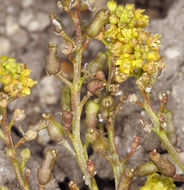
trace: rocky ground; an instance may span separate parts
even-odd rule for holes
[[[27,118],[23,124],[24,132],[31,125],[36,124],[40,118],[42,113],[48,111],[54,113],[60,112],[59,103],[60,89],[62,85],[56,78],[46,76],[44,70],[45,58],[49,41],[62,43],[62,40],[55,36],[49,24],[48,14],[51,10],[55,11],[62,20],[69,35],[72,35],[71,24],[71,20],[63,13],[59,12],[56,6],[57,0],[1,0],[0,13],[0,55],[7,55],[15,57],[20,61],[26,63],[28,68],[32,70],[32,78],[38,81],[37,86],[33,88],[32,95],[14,102],[9,107],[9,111],[10,117],[14,108],[21,108],[25,109]],[[163,92],[167,91],[169,95],[169,101],[168,106],[175,114],[175,121],[176,131],[178,138],[177,146],[183,153],[184,149],[184,116],[184,90],[183,86],[184,78],[184,24],[183,20],[184,16],[184,0],[126,0],[126,2],[135,2],[139,6],[147,9],[147,13],[151,18],[149,30],[162,34],[162,44],[161,53],[166,59],[167,65],[162,75],[153,90],[152,97],[155,107],[158,108],[158,92]],[[116,141],[119,151],[122,156],[126,154],[129,150],[130,144],[134,135],[139,135],[141,138],[141,146],[129,162],[129,166],[135,168],[136,165],[147,160],[147,153],[155,148],[159,149],[160,151],[164,152],[157,137],[153,134],[146,134],[141,128],[137,127],[137,119],[146,114],[138,108],[128,102],[119,114],[116,121]],[[83,180],[76,162],[65,150],[61,145],[56,145],[59,154],[53,174],[55,180],[50,183],[47,189],[52,190],[60,189],[67,190],[67,182],[73,178],[80,186],[82,190],[86,189],[84,186]],[[30,178],[31,190],[37,189],[37,180],[35,180],[36,171],[40,164],[44,153],[47,148],[55,146],[51,141],[46,131],[42,131],[39,135],[37,142],[26,143],[25,146],[31,149],[32,156],[27,165],[32,169]],[[13,170],[10,163],[5,156],[5,147],[0,139],[0,185],[5,184],[12,190],[18,190],[18,188]],[[112,174],[111,168],[106,161],[95,154],[93,154],[97,169],[97,180],[100,185],[100,190],[108,190],[113,189]],[[92,41],[84,56],[84,63],[94,57],[103,46],[98,41]],[[126,82],[122,87],[126,95],[137,92],[135,85],[135,81],[132,79]],[[144,183],[144,179],[135,179],[132,186],[131,190],[137,190],[139,186]],[[15,125],[13,132],[15,142],[19,138],[20,134]],[[105,0],[100,0],[96,6],[101,7],[105,6]],[[177,190],[184,189],[183,183],[177,183]],[[60,55],[63,60],[64,56]]]

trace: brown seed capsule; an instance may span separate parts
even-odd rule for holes
[[[170,177],[174,176],[176,172],[176,168],[175,167],[169,160],[164,158],[155,150],[154,150],[150,153],[149,154],[149,158],[157,167],[160,173],[166,176]]]
[[[58,48],[57,44],[53,43],[50,43],[48,47],[48,51],[46,59],[46,63],[45,68],[47,73],[50,74],[55,74],[59,72],[60,62],[57,56],[57,52]]]
[[[105,9],[100,9],[92,20],[92,21],[87,28],[87,31],[86,32],[89,37],[94,37],[98,35],[100,33],[103,28],[105,24],[108,19],[109,15],[109,10]]]
[[[73,115],[71,111],[68,111],[66,110],[62,112],[62,121],[64,128],[68,128],[67,129],[71,128],[72,121]]]
[[[98,90],[102,90],[103,89],[105,85],[103,81],[96,80],[92,80],[87,84],[87,88],[90,93],[95,94]]]

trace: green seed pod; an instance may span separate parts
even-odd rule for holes
[[[105,9],[100,9],[92,20],[91,22],[87,28],[86,32],[89,37],[94,37],[98,35],[102,30],[105,24],[108,19],[109,15],[109,10]]]
[[[87,84],[87,88],[90,93],[95,94],[98,90],[102,90],[103,89],[105,84],[104,83],[103,81],[97,80],[92,80]]]
[[[92,147],[94,151],[103,155],[107,153],[108,147],[108,143],[107,139],[103,136],[99,134],[98,138],[92,143]]]
[[[60,62],[57,56],[57,52],[58,48],[57,44],[53,43],[50,43],[48,47],[48,51],[46,59],[46,63],[45,68],[47,73],[50,74],[55,74],[59,72]]]
[[[93,100],[89,100],[86,105],[85,110],[86,116],[85,123],[87,128],[95,128],[97,124],[97,120],[96,117],[99,110],[99,104],[95,103]]]
[[[105,52],[99,52],[94,60],[91,61],[87,66],[87,71],[89,71],[91,73],[96,73],[98,71],[103,70],[104,66],[105,65],[107,61],[107,57]]]
[[[37,175],[38,181],[40,185],[45,185],[50,182],[50,181],[52,177],[51,171],[53,168],[53,166],[57,157],[56,150],[54,149],[49,149],[46,153],[43,161],[41,166],[37,171]]]
[[[174,146],[175,144],[176,146],[177,140],[177,136],[175,130],[174,120],[174,116],[172,112],[170,110],[166,109],[163,111],[163,112],[166,118],[165,122],[166,122],[167,125],[166,126],[165,130],[168,137]]]
[[[45,113],[43,114],[42,115],[43,119],[46,120],[47,124],[47,126],[48,132],[51,138],[51,139],[57,143],[61,142],[64,138],[65,134],[63,126],[53,118],[53,116],[49,113]]]
[[[149,162],[142,164],[138,165],[138,166],[135,171],[135,176],[142,177],[152,174],[158,172],[158,168],[152,163],[154,162]]]
[[[112,108],[114,105],[114,98],[111,96],[106,96],[106,97],[102,99],[101,104],[104,108],[109,109],[107,108]]]
[[[169,160],[164,158],[155,150],[154,150],[150,153],[149,154],[149,158],[157,167],[160,173],[166,176],[170,177],[174,176],[176,172],[176,168],[175,167]]]
[[[61,109],[62,111],[67,110],[71,110],[71,92],[69,88],[65,86],[61,89],[61,100],[60,98]]]
[[[51,25],[53,26],[54,30],[58,36],[59,35],[63,32],[63,30],[64,27],[62,23],[58,18],[57,20],[55,13],[51,12],[49,16]]]

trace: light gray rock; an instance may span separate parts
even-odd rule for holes
[[[11,43],[9,39],[5,37],[0,37],[0,55],[7,54],[11,49]]]

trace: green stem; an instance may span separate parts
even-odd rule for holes
[[[21,189],[22,190],[29,190],[28,184],[24,184],[24,180],[22,175],[21,174],[21,173],[17,157],[17,154],[12,140],[11,133],[11,128],[8,127],[7,122],[7,115],[6,108],[1,108],[1,112],[3,117],[2,122],[2,126],[4,135],[6,139],[6,146],[7,148],[12,150],[13,154],[14,154],[11,159],[12,165],[14,169],[19,185]]]
[[[98,190],[98,188],[95,180],[93,176],[88,172],[87,165],[88,156],[87,151],[83,145],[81,140],[80,133],[80,124],[82,108],[80,101],[81,91],[82,82],[81,78],[81,74],[82,54],[83,50],[82,43],[82,35],[80,19],[80,0],[78,0],[78,4],[76,8],[76,19],[73,19],[76,41],[75,57],[74,72],[73,83],[71,89],[72,110],[73,114],[72,126],[73,144],[75,150],[76,156],[78,163],[83,175],[85,182],[89,187],[92,190]]]
[[[142,93],[144,100],[144,108],[148,114],[153,124],[155,129],[154,131],[158,136],[166,149],[171,156],[172,158],[177,164],[184,173],[184,165],[178,153],[168,138],[164,130],[161,130],[160,123],[151,105],[148,95],[144,92],[142,92]]]
[[[117,190],[119,183],[119,182],[121,175],[122,171],[121,169],[121,165],[119,156],[115,143],[114,125],[115,121],[115,117],[113,116],[108,119],[110,120],[106,122],[106,126],[108,135],[109,147],[110,152],[112,156],[113,164],[112,163],[113,172],[115,180],[115,186]]]

